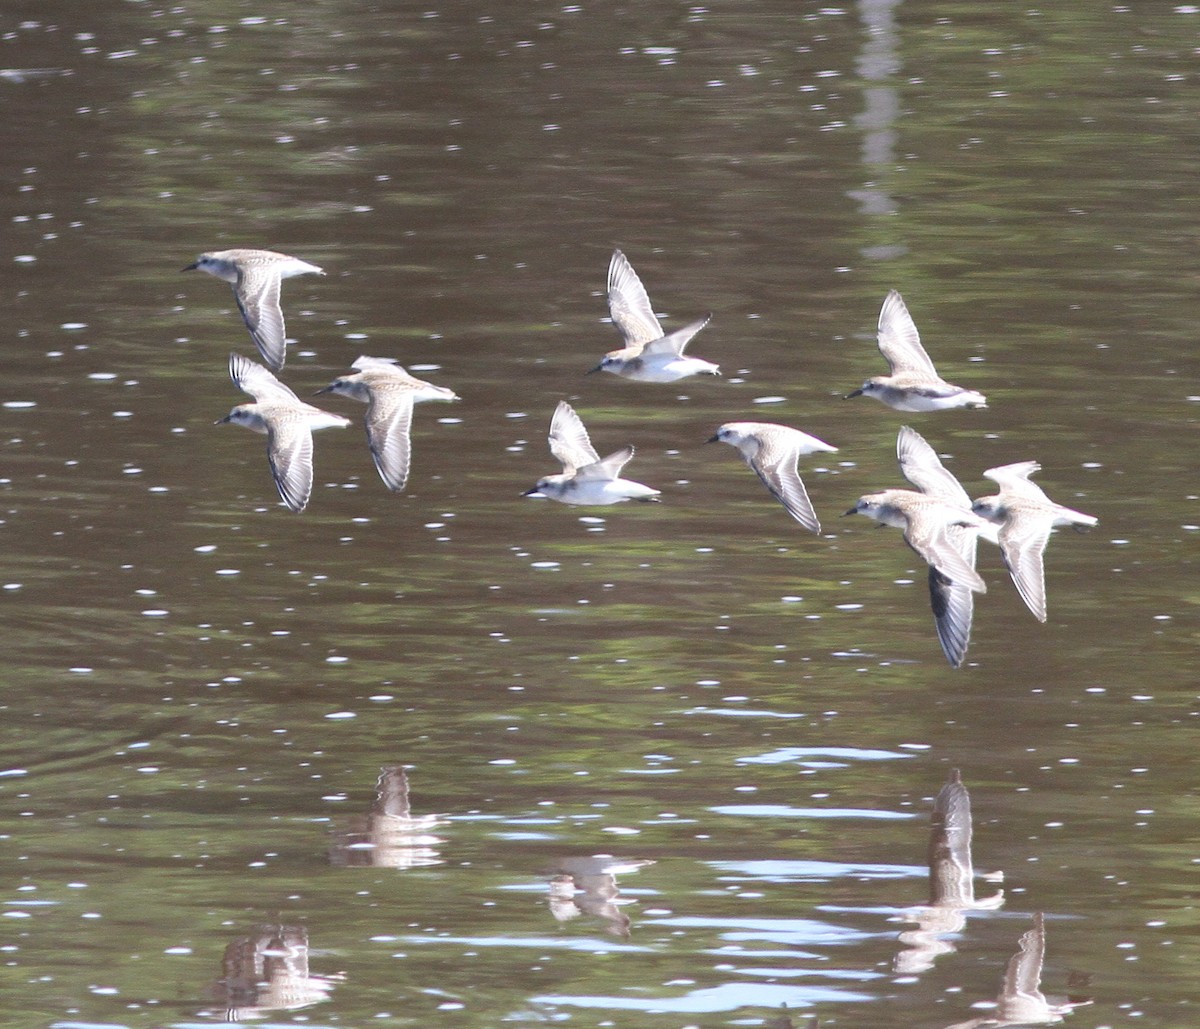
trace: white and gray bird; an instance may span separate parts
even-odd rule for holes
[[[879,316],[877,337],[878,347],[889,366],[889,375],[871,377],[859,388],[847,395],[847,399],[863,395],[871,396],[896,410],[907,412],[926,412],[961,407],[986,407],[986,397],[981,393],[948,383],[939,376],[932,361],[921,344],[918,331],[899,291],[891,290],[885,299]]]
[[[654,312],[645,289],[632,266],[620,250],[615,250],[610,261],[607,288],[610,314],[622,337],[623,347],[608,353],[591,372],[605,371],[636,381],[667,383],[695,374],[720,375],[718,366],[706,360],[685,355],[684,349],[693,337],[709,322],[711,314],[666,335]]]
[[[630,445],[600,460],[592,445],[582,421],[572,407],[564,401],[560,401],[552,419],[549,437],[550,450],[563,467],[563,472],[542,477],[534,487],[525,492],[526,497],[537,494],[570,505],[604,505],[632,500],[658,502],[660,491],[631,480],[620,478],[621,470],[633,456],[634,448]]]
[[[294,257],[272,251],[242,248],[203,253],[182,271],[200,270],[231,284],[241,315],[263,359],[272,370],[277,371],[283,367],[286,354],[286,330],[280,300],[282,279],[310,273],[324,276],[325,272],[319,267]]]
[[[747,464],[759,477],[766,488],[783,506],[788,514],[808,530],[819,534],[822,529],[798,470],[798,459],[802,456],[820,452],[836,452],[837,448],[799,430],[779,424],[758,422],[731,422],[721,425],[707,442],[724,442],[736,448]]]
[[[1025,461],[997,467],[985,471],[983,475],[999,484],[1001,492],[974,500],[971,510],[999,526],[998,540],[1005,564],[1022,600],[1039,621],[1044,622],[1048,619],[1043,556],[1053,527],[1070,525],[1080,531],[1096,525],[1098,518],[1054,503],[1029,477],[1042,468],[1036,461]]]
[[[986,584],[975,568],[976,546],[978,535],[997,543],[997,527],[972,512],[970,499],[957,479],[945,469],[933,448],[914,429],[902,427],[897,438],[897,454],[902,473],[919,491],[892,489],[863,496],[846,514],[862,513],[884,524],[902,529],[906,543],[930,565],[929,589],[937,634],[944,653],[953,667],[960,667],[967,652],[973,619],[973,592],[986,593]]]
[[[404,489],[409,472],[411,453],[411,427],[414,403],[430,401],[454,402],[460,399],[451,389],[435,385],[413,376],[403,367],[390,359],[360,356],[351,365],[356,371],[338,378],[315,395],[331,392],[350,397],[368,405],[364,420],[369,447],[378,473],[388,489],[398,492]]]
[[[267,436],[267,452],[272,475],[282,500],[293,513],[303,511],[310,498],[313,482],[313,430],[348,426],[351,420],[315,407],[302,401],[267,369],[235,353],[231,353],[229,360],[229,375],[237,387],[254,398],[255,402],[238,405],[214,424],[235,423]]]

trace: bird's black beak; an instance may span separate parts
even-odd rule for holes
[[[212,424],[217,425],[229,423],[231,419],[229,415],[227,415],[217,420]]]
[[[318,396],[327,393],[331,392],[334,386],[330,385],[317,390],[311,395]]]
[[[192,270],[196,270],[198,267],[198,262],[194,262],[181,269],[181,272],[184,272]]]
[[[858,513],[857,506],[844,512],[841,517],[851,516]]]
[[[520,496],[526,497],[538,495],[541,495],[537,487],[536,486],[524,492]]]
[[[863,389],[859,388],[847,395],[842,399],[851,399],[861,395],[863,395]]]
[[[705,442],[706,444],[710,443],[719,442],[720,440],[719,436],[715,434],[709,438]]]
[[[588,370],[585,374],[586,375],[598,372],[603,369],[603,365],[597,365],[597,366]]]

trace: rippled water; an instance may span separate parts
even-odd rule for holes
[[[4,870],[0,1012],[16,1025],[179,1026],[265,1019],[272,1024],[731,1026],[946,1026],[988,1016],[1019,940],[1045,912],[1044,992],[1093,1003],[1063,1016],[1074,1026],[1194,1025],[1197,515],[1194,182],[1196,9],[1189,5],[1027,8],[957,3],[433,6],[347,2],[293,5],[46,1],[14,6],[0,32],[5,360],[0,412],[5,687],[0,703],[0,849]],[[202,251],[244,244],[293,252],[330,272],[284,285],[292,352],[281,377],[304,397],[366,355],[392,357],[465,399],[417,408],[409,488],[389,496],[370,465],[355,404],[322,398],[356,424],[317,436],[317,486],[302,516],[278,505],[259,436],[212,423],[242,399],[225,374],[228,352],[254,353],[225,284],[177,271]],[[989,547],[968,664],[953,671],[937,648],[922,566],[894,531],[838,516],[863,493],[900,484],[894,437],[903,423],[925,434],[972,495],[990,491],[983,468],[1036,458],[1048,494],[1101,519],[1089,535],[1058,531],[1047,552],[1049,623],[1031,618]],[[668,329],[714,312],[692,347],[725,375],[655,387],[584,372],[618,339],[605,320],[604,273],[614,246],[631,257]],[[883,368],[872,337],[887,289],[901,290],[943,375],[989,394],[988,410],[905,416],[844,394]],[[544,438],[559,399],[578,408],[600,453],[635,444],[629,475],[663,490],[663,504],[577,510],[519,495],[555,467]],[[801,532],[730,449],[701,443],[735,418],[786,421],[840,447],[801,466],[825,532]],[[932,801],[952,768],[960,768],[974,811],[974,907],[929,903]]]

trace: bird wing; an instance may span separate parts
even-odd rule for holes
[[[623,467],[633,458],[635,450],[633,446],[627,446],[611,454],[600,460],[579,468],[574,476],[576,481],[592,481],[601,480],[610,481],[618,478]]]
[[[244,321],[262,357],[273,371],[282,368],[285,360],[285,326],[280,300],[281,278],[277,271],[251,266],[239,270],[238,280],[233,286],[235,297]]]
[[[900,430],[897,440],[897,455],[902,473],[908,481],[924,494],[969,510],[972,502],[965,490],[953,474],[946,469],[935,451],[919,433],[905,425]]]
[[[388,489],[397,492],[404,490],[409,471],[411,451],[411,424],[414,403],[412,393],[406,389],[392,390],[375,386],[365,417],[365,421],[368,443],[377,471]]]
[[[599,456],[592,445],[584,424],[572,407],[566,401],[560,401],[552,419],[549,437],[549,444],[552,455],[560,462],[567,473],[598,462]]]
[[[961,666],[967,653],[973,621],[974,590],[970,582],[956,581],[954,577],[931,565],[928,578],[931,604],[940,645],[949,662],[956,668]],[[952,525],[944,528],[945,544],[955,551],[973,575],[978,578],[975,570],[977,535],[974,530]]]
[[[1029,499],[1050,503],[1049,499],[1039,486],[1030,480],[1030,476],[1042,469],[1037,461],[1025,461],[989,469],[983,472],[983,476],[997,482],[1003,492]]]
[[[614,323],[622,334],[626,346],[638,346],[663,336],[663,330],[655,314],[645,289],[629,261],[620,250],[615,250],[610,261],[607,284],[609,310]]]
[[[999,532],[999,541],[1004,562],[1022,600],[1039,621],[1044,622],[1048,619],[1044,573],[1044,553],[1052,529],[1053,519],[1050,515],[1010,508],[1008,517]]]
[[[964,546],[961,538],[952,535],[949,530],[956,527],[947,524],[948,513],[945,508],[923,507],[910,510],[907,517],[907,526],[904,532],[905,541],[932,567],[936,569],[955,584],[969,587],[976,592],[986,592],[986,585],[974,568],[974,530],[960,530],[970,534],[972,546],[970,561],[964,554]]]
[[[302,512],[310,499],[313,482],[313,443],[311,429],[299,419],[287,419],[274,422],[268,434],[268,457],[273,478],[282,499],[292,512]]]
[[[883,303],[878,321],[877,346],[889,365],[891,374],[914,373],[925,377],[938,378],[935,367],[921,344],[918,331],[899,291],[891,290]]]
[[[268,402],[272,400],[281,400],[291,403],[299,403],[296,394],[276,377],[270,370],[236,353],[231,353],[229,359],[229,374],[234,384],[241,390],[251,396],[258,402]]]
[[[386,373],[400,373],[406,375],[410,374],[395,359],[387,358],[378,358],[361,355],[352,362],[351,367],[359,371],[377,370]]]
[[[711,319],[711,315],[707,315],[703,318],[695,321],[673,332],[646,343],[641,353],[643,357],[658,355],[681,356],[686,346],[697,333],[708,324]]]
[[[771,494],[782,504],[789,515],[807,529],[819,534],[821,530],[819,521],[797,468],[798,455],[793,448],[786,446],[777,438],[768,435],[760,438],[760,445],[755,457],[747,461]]]

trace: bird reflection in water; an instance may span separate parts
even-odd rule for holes
[[[408,776],[404,765],[383,766],[377,782],[375,798],[367,814],[353,819],[343,828],[336,831],[329,853],[330,863],[337,867],[385,867],[401,869],[433,865],[443,863],[438,847],[447,841],[431,832],[438,825],[445,822],[436,815],[413,816],[410,805]]]
[[[817,1029],[819,1023],[816,1015],[809,1015],[803,1027],[798,1027],[791,1014],[786,1004],[782,1004],[778,1015],[764,1022],[763,1029]]]
[[[1035,913],[1033,927],[1021,935],[1017,952],[1008,962],[1000,993],[996,1001],[994,1014],[954,1024],[946,1029],[997,1029],[1008,1026],[1032,1026],[1058,1023],[1075,1007],[1092,1003],[1088,998],[1052,1002],[1039,990],[1044,959],[1046,934],[1043,913]]]
[[[627,939],[630,934],[631,919],[621,910],[621,906],[632,901],[621,898],[616,882],[616,875],[631,873],[654,862],[647,860],[621,860],[608,855],[596,855],[587,857],[568,857],[557,860],[549,870],[549,907],[555,919],[562,924],[585,914],[601,920],[606,931],[612,935]]]
[[[222,976],[204,991],[206,999],[220,1006],[220,1011],[202,1011],[204,1017],[218,1017],[228,1022],[264,1017],[271,1011],[293,1011],[326,1001],[336,984],[344,980],[344,974],[320,976],[310,974],[308,964],[308,935],[305,927],[275,924],[258,926],[251,935],[237,938],[226,947],[222,960]]]
[[[965,925],[967,911],[997,909],[1004,904],[1003,890],[986,899],[976,899],[974,891],[974,873],[971,854],[972,824],[970,797],[958,769],[952,769],[935,800],[928,851],[929,873],[929,901],[927,905],[910,909],[904,913],[905,920],[917,923],[918,928],[900,933],[899,940],[909,948],[897,954],[894,971],[903,975],[917,974],[929,970],[938,956],[955,950],[954,943],[942,937],[961,931]]]

